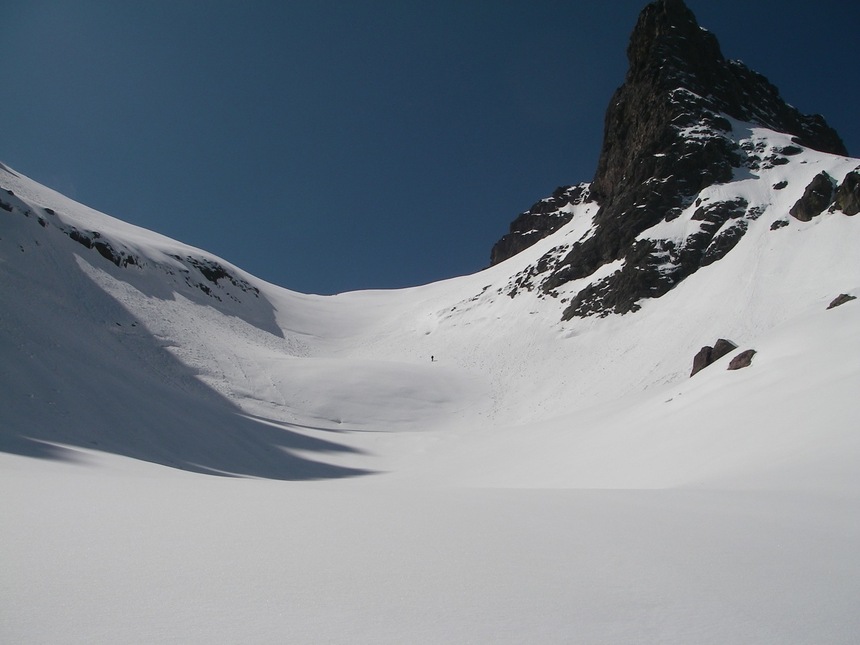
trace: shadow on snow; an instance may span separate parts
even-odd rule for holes
[[[15,305],[0,308],[0,451],[36,458],[78,461],[86,459],[76,448],[102,451],[198,473],[291,480],[333,479],[367,474],[371,471],[325,463],[325,457],[361,452],[337,442],[312,436],[313,430],[249,416],[215,390],[200,381],[193,372],[140,327],[132,333],[119,323],[128,320],[129,312],[87,278],[74,263],[73,255],[22,246],[22,263],[6,263],[0,286],[0,301]],[[45,279],[33,280],[34,272]]]

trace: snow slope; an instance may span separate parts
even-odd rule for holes
[[[526,291],[507,296],[517,275],[553,249],[560,253],[593,232],[594,204],[576,205],[571,223],[522,253],[478,274],[409,289],[312,297],[262,282],[227,261],[79,205],[1,166],[0,265],[0,455],[1,498],[0,635],[5,642],[378,642],[849,643],[856,639],[860,533],[860,438],[854,399],[860,388],[860,300],[827,310],[838,293],[860,295],[860,225],[838,211],[772,230],[822,169],[839,182],[859,161],[805,150],[785,165],[746,173],[699,196],[716,201],[741,196],[762,211],[732,252],[630,315],[560,321],[564,303],[582,284],[570,283],[557,299]],[[725,371],[730,355],[689,379],[692,356],[720,336],[757,351],[750,369]],[[682,216],[645,233],[684,240],[695,225],[693,204]],[[738,131],[778,146],[784,136],[752,127]]]

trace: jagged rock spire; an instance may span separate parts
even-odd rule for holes
[[[636,310],[639,299],[663,295],[683,278],[728,253],[746,231],[744,224],[733,227],[731,235],[715,236],[727,220],[745,221],[749,205],[741,198],[697,209],[694,219],[701,221],[700,231],[681,244],[639,239],[640,234],[660,222],[677,218],[707,186],[731,181],[737,168],[757,162],[740,145],[731,120],[754,123],[792,136],[797,144],[829,153],[848,155],[839,135],[818,115],[806,116],[782,100],[777,89],[765,77],[723,56],[715,36],[701,27],[683,0],[657,0],[643,8],[628,45],[629,68],[623,85],[614,93],[606,113],[604,139],[595,175],[587,190],[580,189],[579,197],[599,203],[594,235],[574,244],[566,255],[540,261],[530,275],[539,276],[539,288],[552,295],[560,285],[589,276],[606,263],[623,260],[621,270],[580,290],[565,310],[566,317]],[[494,250],[494,262],[504,259],[552,231],[533,221],[544,214],[543,206],[525,213],[519,220],[528,230],[519,231],[516,221],[510,233]],[[554,228],[565,221],[552,212]],[[797,154],[802,150],[794,145],[785,155]]]
[[[638,235],[662,220],[675,218],[700,191],[715,183],[728,183],[747,157],[732,137],[732,125],[726,116],[792,135],[800,145],[836,154],[848,154],[838,134],[819,115],[805,116],[785,102],[770,81],[741,63],[725,59],[715,36],[701,27],[683,0],[658,0],[647,5],[641,13],[628,45],[629,69],[624,83],[615,93],[607,110],[602,150],[590,192],[602,207],[596,218],[599,230],[587,243],[573,249],[566,259],[567,267],[553,274],[543,285],[548,291],[570,280],[589,276],[602,264],[624,258],[624,268],[598,285],[591,285],[578,294],[565,312],[566,317],[611,311],[622,313],[636,308],[638,299],[660,296],[714,257],[705,252],[712,241],[707,235],[687,242],[674,271],[654,271],[655,255],[673,254],[677,249],[656,249],[636,240]],[[737,217],[743,205],[737,202],[703,215],[716,230],[724,217]],[[724,245],[726,253],[737,240]]]
[[[801,145],[836,154],[848,155],[839,135],[818,115],[805,116],[784,101],[776,88],[764,77],[739,62],[725,60],[715,36],[698,25],[694,15],[681,0],[659,0],[646,6],[641,13],[628,45],[629,69],[624,83],[613,96],[606,114],[603,146],[591,191],[599,199],[609,198],[618,190],[623,178],[632,179],[630,169],[638,165],[641,156],[664,144],[665,129],[682,124],[692,124],[721,113],[743,121],[755,122],[774,130],[794,135]]]
[[[694,82],[698,79],[706,81],[713,68],[713,61],[724,61],[717,39],[710,33],[700,28],[692,12],[679,0],[666,0],[651,3],[641,13],[628,45],[627,53],[630,66],[627,75],[626,84],[648,81],[667,90],[675,88],[679,74],[687,74],[687,81]]]

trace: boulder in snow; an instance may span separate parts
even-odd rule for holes
[[[843,181],[837,189],[833,208],[842,212],[846,215],[852,216],[860,212],[860,171],[856,170],[848,173]]]
[[[728,366],[727,370],[738,370],[750,366],[753,356],[756,354],[756,350],[752,349],[747,349],[733,357]]]
[[[837,307],[850,301],[856,299],[856,297],[848,294],[843,293],[836,297],[829,305],[826,309],[831,309]]]
[[[693,360],[693,365],[691,373],[691,377],[706,367],[737,348],[737,345],[730,341],[722,338],[717,341],[713,347],[709,346],[704,346],[695,356]]]
[[[803,195],[790,210],[790,215],[801,221],[808,222],[828,208],[833,201],[834,189],[834,181],[826,172],[822,172],[815,176],[805,190]]]

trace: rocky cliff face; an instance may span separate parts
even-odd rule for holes
[[[571,207],[590,200],[589,184],[580,184],[575,186],[565,186],[557,188],[552,195],[537,202],[529,209],[521,214],[511,223],[509,232],[495,244],[491,252],[491,265],[497,264],[513,256],[556,231],[569,222],[573,216]]]
[[[615,93],[606,112],[604,139],[596,173],[589,187],[577,187],[579,199],[595,200],[599,205],[592,234],[573,244],[568,253],[547,260],[528,286],[553,296],[562,285],[588,277],[609,263],[620,262],[620,268],[580,289],[565,308],[564,318],[634,311],[640,299],[660,296],[698,269],[720,259],[735,246],[758,211],[742,198],[706,203],[698,199],[700,192],[713,184],[730,182],[740,169],[759,170],[786,163],[805,148],[847,156],[842,140],[821,116],[805,116],[782,100],[777,89],[764,77],[738,62],[725,59],[714,35],[701,28],[682,0],[657,0],[643,9],[628,45],[629,69],[624,83]],[[510,233],[493,248],[493,263],[503,260],[560,227],[558,216],[533,207],[514,222]],[[700,222],[699,230],[680,243],[676,240],[642,239],[641,234],[658,223],[675,219],[695,203],[697,207],[691,219]],[[775,148],[740,136],[735,130],[749,128],[750,123],[791,135],[793,144]],[[566,193],[560,188],[550,201]]]

